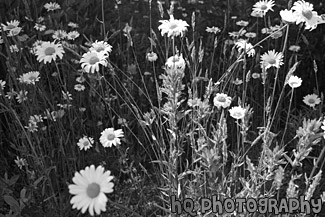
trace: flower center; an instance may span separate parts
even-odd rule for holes
[[[96,50],[98,52],[106,50],[103,48],[105,47],[97,47]]]
[[[308,19],[309,21],[313,16],[312,11],[310,10],[303,10],[302,13],[302,15]]]
[[[9,24],[7,27],[7,29],[11,29],[10,30],[15,28],[16,26]]]
[[[265,10],[268,8],[265,4],[261,6],[260,9],[264,11]]]
[[[116,134],[112,133],[107,135],[107,139],[111,141],[115,139],[115,135]]]
[[[35,76],[31,76],[30,75],[29,80],[32,81],[36,80],[36,77]]]
[[[55,52],[55,48],[51,47],[47,47],[44,52],[46,56],[47,55],[48,56],[54,54]]]
[[[310,99],[307,101],[311,104],[315,104],[315,100],[314,99]]]
[[[234,115],[234,117],[241,118],[242,117],[242,113],[238,112],[235,112]]]
[[[177,24],[174,23],[170,25],[170,29],[172,29],[172,30],[176,28],[177,28]]]
[[[275,64],[276,62],[276,60],[275,59],[271,59],[267,62],[270,64]]]
[[[220,102],[226,102],[226,101],[225,97],[219,97],[218,100]]]
[[[86,148],[89,144],[89,142],[88,141],[84,141],[83,144]]]
[[[97,56],[93,56],[89,59],[89,63],[92,65],[98,62],[99,62],[99,58]]]
[[[89,184],[86,190],[87,195],[91,198],[92,198],[92,199],[97,197],[99,195],[100,191],[100,186],[96,183],[93,183]]]

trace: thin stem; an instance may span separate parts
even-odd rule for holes
[[[293,96],[294,90],[294,88],[292,88],[291,92],[291,96],[289,105],[288,112],[285,125],[285,129],[284,129],[282,138],[280,144],[280,146],[281,148],[284,138],[287,128],[287,126],[290,114],[290,111],[292,103]]]

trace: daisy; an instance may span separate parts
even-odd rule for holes
[[[114,128],[107,128],[101,133],[100,142],[102,143],[103,147],[112,147],[113,144],[115,146],[121,144],[119,137],[120,138],[124,136],[122,129],[116,130],[114,132]]]
[[[300,0],[296,2],[295,2],[292,8],[290,8],[294,11],[293,13],[296,18],[296,24],[303,23],[305,23],[305,29],[310,29],[310,31],[316,28],[318,23],[319,22],[323,19],[319,16],[318,15],[316,11],[313,11],[313,4],[303,1],[305,0]]]
[[[236,106],[234,107],[233,107],[229,110],[230,116],[238,120],[238,119],[242,119],[246,116],[245,115],[246,110],[240,106]]]
[[[28,91],[21,91],[23,90],[19,91],[19,94],[18,92],[16,98],[18,102],[18,103],[22,103],[22,102],[27,100],[28,98],[27,97]]]
[[[106,42],[104,41],[97,41],[97,40],[93,43],[92,43],[91,47],[89,49],[90,51],[103,52],[107,54],[108,55],[112,50],[112,46]]]
[[[248,55],[249,56],[253,56],[255,55],[255,51],[252,44],[247,42],[247,41],[243,39],[239,39],[235,44],[235,45],[238,49],[238,52],[241,52],[242,50],[246,50],[245,51]]]
[[[80,36],[80,34],[76,31],[72,31],[67,34],[67,38],[70,40],[74,40]]]
[[[216,27],[212,26],[214,27],[208,27],[206,28],[206,32],[211,33],[217,34],[217,33],[221,32],[220,28]]]
[[[249,23],[249,22],[241,20],[239,21],[238,22],[237,20],[236,25],[243,27],[246,27]]]
[[[292,10],[290,10],[284,9],[286,10],[281,10],[280,13],[281,18],[283,22],[288,23],[295,23],[297,19]]]
[[[52,38],[56,40],[61,40],[65,39],[68,35],[65,30],[57,30],[53,33]]]
[[[68,186],[70,194],[74,195],[69,203],[73,204],[72,208],[76,208],[85,214],[87,208],[91,216],[94,216],[94,210],[98,216],[102,211],[106,211],[106,207],[107,199],[105,193],[112,193],[114,184],[111,181],[113,178],[110,171],[104,172],[104,168],[102,166],[98,166],[96,169],[94,165],[89,166],[88,165],[85,169],[75,173],[75,175],[72,180],[74,184],[71,184]]]
[[[71,22],[69,22],[68,25],[69,27],[74,28],[78,28],[79,27],[78,24]]]
[[[1,24],[4,31],[9,31],[13,29],[17,28],[20,23],[20,22],[16,20],[12,20],[5,23],[8,25],[2,24]]]
[[[244,81],[238,78],[237,78],[231,82],[234,83],[232,84],[239,85],[243,83],[243,82]]]
[[[67,90],[66,92],[62,91],[61,92],[64,100],[69,101],[73,100],[72,96]]]
[[[254,4],[253,7],[253,11],[255,11],[255,13],[258,13],[263,15],[264,17],[269,10],[273,11],[272,7],[275,5],[273,0],[260,0],[260,1]]]
[[[290,77],[287,82],[291,88],[296,88],[301,86],[302,80],[302,79],[296,76],[290,76]]]
[[[64,52],[62,45],[58,43],[58,44],[53,43],[55,42],[43,42],[41,45],[36,47],[36,51],[37,59],[39,62],[45,61],[44,62],[45,65],[47,62],[51,63],[53,59],[54,62],[58,56],[61,60],[65,51]]]
[[[280,68],[281,65],[283,65],[283,56],[281,52],[278,53],[274,51],[276,50],[271,50],[266,53],[264,53],[261,57],[261,68],[269,69],[267,68],[273,67]]]
[[[289,48],[290,51],[297,52],[300,50],[300,46],[296,45],[291,45]]]
[[[85,90],[85,86],[81,84],[76,84],[74,87],[75,90],[78,91],[84,91]]]
[[[81,151],[82,150],[84,149],[85,151],[90,148],[91,148],[93,143],[94,143],[94,139],[91,137],[84,136],[83,138],[80,138],[77,144]]]
[[[182,55],[175,54],[175,55],[168,58],[165,65],[170,69],[180,69],[184,70],[186,65],[185,66],[185,61]]]
[[[99,71],[99,64],[107,67],[106,54],[107,53],[94,51],[90,51],[84,54],[83,55],[80,61],[81,65],[82,68],[88,73],[94,73]]]
[[[18,80],[21,82],[19,83],[31,84],[35,85],[36,82],[39,81],[40,77],[39,78],[40,73],[37,71],[31,71],[27,73],[24,73],[24,74],[20,76]]]
[[[179,36],[180,34],[181,38],[183,36],[185,31],[187,31],[187,27],[189,26],[186,22],[186,21],[176,19],[175,20],[173,15],[170,15],[170,19],[168,20],[162,20],[158,21],[162,24],[157,28],[160,30],[161,30],[161,34],[162,36],[167,33],[167,37],[172,37]]]
[[[26,159],[22,158],[19,158],[18,155],[15,161],[14,159],[14,161],[19,168],[20,169],[22,169],[22,167],[27,165],[27,163]]]
[[[153,62],[157,60],[158,58],[157,54],[154,52],[150,52],[148,53],[147,53],[146,57],[148,61]]]
[[[256,37],[256,33],[252,32],[247,32],[246,34],[245,32],[245,37],[250,38],[255,38]]]
[[[86,79],[82,76],[78,77],[77,76],[76,80],[78,83],[82,83],[86,81]]]
[[[253,79],[257,79],[260,78],[260,74],[258,73],[252,73],[252,77]]]
[[[219,110],[221,107],[225,108],[229,107],[231,103],[232,98],[227,95],[228,94],[221,93],[217,93],[213,100],[214,104],[214,106],[216,106]]]
[[[46,26],[42,24],[36,23],[34,27],[34,29],[36,29],[38,31],[44,31],[46,28]]]
[[[60,6],[58,3],[54,2],[55,3],[51,2],[50,3],[46,3],[44,6],[45,10],[46,8],[48,13],[50,11],[54,11],[62,8]]]
[[[303,98],[303,102],[307,105],[313,108],[321,102],[320,97],[319,99],[318,95],[314,94],[309,94],[307,95]]]

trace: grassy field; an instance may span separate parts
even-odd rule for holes
[[[36,0],[0,0],[0,133],[0,217],[37,216],[62,217],[79,216],[146,217],[161,216],[325,216],[322,203],[325,199],[325,190],[323,174],[325,151],[324,85],[325,77],[325,9],[322,1],[246,0],[181,0],[177,1],[159,0],[59,0],[55,3]],[[226,213],[227,205],[219,212],[214,203],[209,205],[213,198],[224,202],[245,199],[244,209],[240,211],[238,206]],[[261,209],[268,207],[257,203],[259,211],[246,205],[257,201],[262,203],[263,199],[279,204],[264,215]],[[292,210],[279,205],[291,200],[299,201],[299,206]],[[310,211],[300,211],[302,200],[309,202]]]

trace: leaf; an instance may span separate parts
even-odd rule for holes
[[[148,37],[148,38],[150,42],[153,47],[156,47],[156,44],[152,38]]]
[[[5,201],[8,205],[10,205],[11,210],[16,213],[20,213],[19,203],[11,196],[9,195],[4,195],[4,197],[3,197]]]

